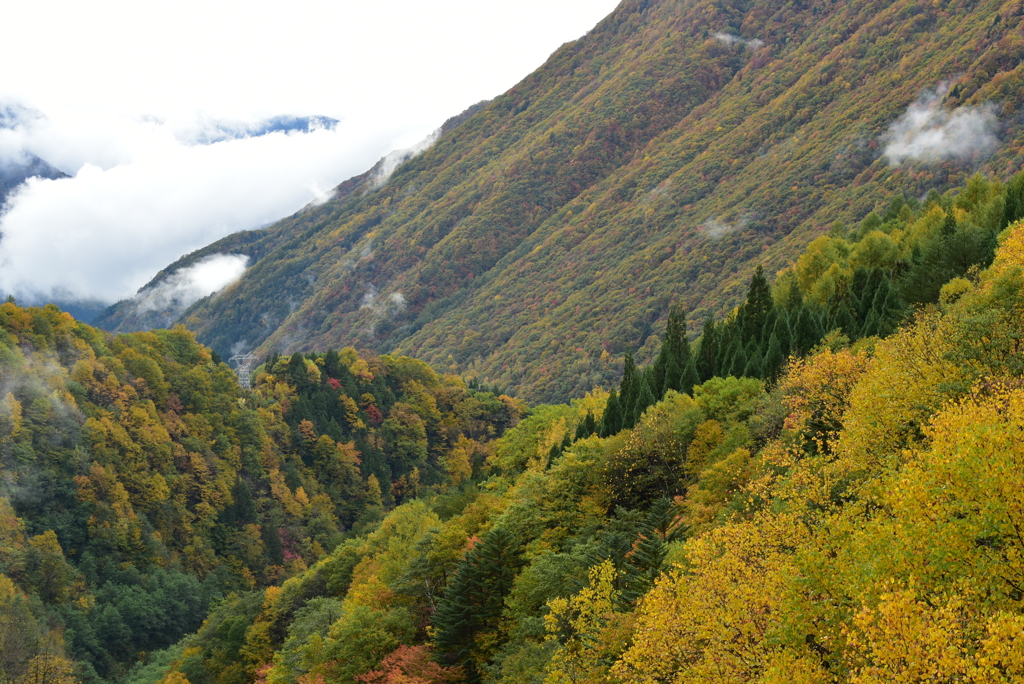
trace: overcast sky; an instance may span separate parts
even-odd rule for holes
[[[0,163],[7,164],[34,153],[73,177],[56,181],[35,180],[9,201],[0,223],[0,289],[28,300],[48,297],[56,290],[110,302],[129,296],[175,258],[237,230],[261,226],[297,210],[348,177],[363,172],[390,150],[412,146],[466,106],[502,93],[539,66],[560,45],[583,35],[616,6],[618,0],[433,0],[246,2],[65,2],[0,0],[4,6],[0,33],[0,107],[18,105],[39,111],[43,118],[23,114],[13,129],[0,131]],[[208,144],[209,132],[283,115],[331,117],[342,121],[334,129],[234,139]]]

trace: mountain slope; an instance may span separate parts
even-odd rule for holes
[[[27,159],[12,163],[0,162],[0,208],[6,203],[7,199],[19,186],[31,177],[40,177],[50,179],[67,178],[65,174],[38,157],[31,156]]]
[[[245,245],[218,243],[203,252],[234,251],[253,255],[255,263],[239,282],[220,295],[197,303],[182,319],[221,353],[235,346],[287,351],[353,344],[417,355],[439,365],[507,386],[534,400],[564,399],[617,376],[619,355],[632,346],[644,361],[658,345],[649,333],[677,298],[695,318],[734,306],[755,263],[780,268],[834,220],[855,221],[896,192],[918,195],[959,184],[976,169],[1004,177],[1021,167],[1022,6],[1018,0],[922,4],[916,2],[804,3],[627,0],[584,39],[561,47],[537,73],[445,132],[431,149],[401,166],[382,187],[373,172],[343,184],[334,200],[287,218]],[[998,110],[962,109],[998,122],[999,145],[991,156],[974,155],[889,166],[882,156],[885,132],[923,92],[950,81],[940,105],[947,111],[991,101]]]

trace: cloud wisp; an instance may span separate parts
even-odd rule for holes
[[[698,231],[705,237],[711,240],[716,241],[721,239],[731,234],[744,229],[752,222],[753,218],[752,214],[747,213],[739,217],[732,223],[727,222],[719,218],[712,218],[707,220],[698,227]]]
[[[373,169],[372,187],[376,189],[384,185],[399,166],[430,148],[441,135],[441,129],[437,129],[424,139],[409,148],[393,151],[386,155]]]
[[[745,39],[739,36],[720,32],[712,34],[713,39],[730,46],[739,44],[749,50],[756,50],[764,45],[764,41],[756,38],[750,39]]]
[[[998,122],[993,104],[961,107],[951,111],[942,108],[942,100],[947,90],[944,85],[934,90],[925,92],[920,98],[909,106],[906,112],[895,121],[883,137],[885,145],[883,153],[888,163],[898,167],[908,160],[934,164],[949,161],[968,163],[986,158],[996,151],[999,145],[997,134]]]

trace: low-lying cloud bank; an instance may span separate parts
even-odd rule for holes
[[[57,180],[31,179],[9,198],[0,219],[0,293],[16,295],[23,303],[39,303],[55,298],[113,302],[130,297],[162,268],[181,256],[231,233],[264,226],[328,195],[336,184],[373,166],[388,150],[407,147],[424,136],[421,131],[353,118],[338,122],[321,117],[279,117],[246,126],[215,121],[177,122],[153,118],[111,120],[69,115],[53,117],[0,103],[6,117],[0,124],[0,164],[38,156],[72,177]]]
[[[939,163],[947,161],[970,162],[982,160],[995,152],[999,145],[997,134],[998,122],[993,104],[961,107],[951,111],[942,108],[942,100],[948,90],[944,85],[934,90],[925,92],[917,101],[910,105],[905,113],[892,124],[883,138],[885,145],[883,154],[889,163],[898,166],[907,161],[915,161],[927,163]]]

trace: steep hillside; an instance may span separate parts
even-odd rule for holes
[[[113,336],[81,323],[55,307],[21,308],[8,301],[0,305],[0,682],[50,684],[71,682],[49,674],[76,661],[76,673],[88,682],[116,681],[145,653],[166,647],[199,627],[212,601],[229,592],[278,583],[315,563],[349,535],[376,526],[386,507],[424,492],[460,483],[478,473],[497,436],[518,422],[526,407],[511,399],[468,389],[459,377],[439,377],[425,364],[408,358],[360,356],[351,348],[307,358],[300,354],[271,360],[257,376],[253,392],[240,390],[233,373],[183,328]]]
[[[607,423],[600,390],[568,405],[541,407],[498,440],[487,478],[458,499],[423,497],[394,508],[376,530],[348,541],[282,586],[230,597],[215,607],[201,629],[133,671],[132,683],[337,684],[573,684],[583,682],[707,684],[876,684],[936,682],[1006,684],[1024,681],[1024,503],[1020,437],[1024,424],[1024,220],[1001,231],[989,266],[945,283],[937,303],[885,337],[868,336],[852,344],[835,333],[803,357],[791,357],[775,382],[718,376],[683,393],[670,389],[632,425],[611,436],[593,435],[594,422]]]
[[[626,348],[641,348],[637,358],[649,358],[658,341],[648,336],[676,299],[697,319],[736,305],[755,262],[774,272],[835,221],[857,221],[896,192],[914,196],[960,183],[978,168],[1004,179],[1024,163],[1021,107],[1024,5],[1018,0],[925,4],[910,0],[788,3],[699,0],[628,0],[584,38],[559,49],[541,69],[443,134],[430,150],[400,166],[385,184],[374,171],[342,185],[335,200],[300,212],[241,244],[236,236],[203,251],[250,253],[256,262],[236,286],[197,304],[181,318],[219,352],[250,346],[264,351],[324,348],[345,343],[417,355],[440,366],[506,386],[531,399],[563,399],[618,377]],[[910,140],[897,167],[883,158],[888,130],[916,102],[916,118],[901,120]],[[941,86],[931,101],[918,99]],[[115,312],[104,325],[121,324]]]

